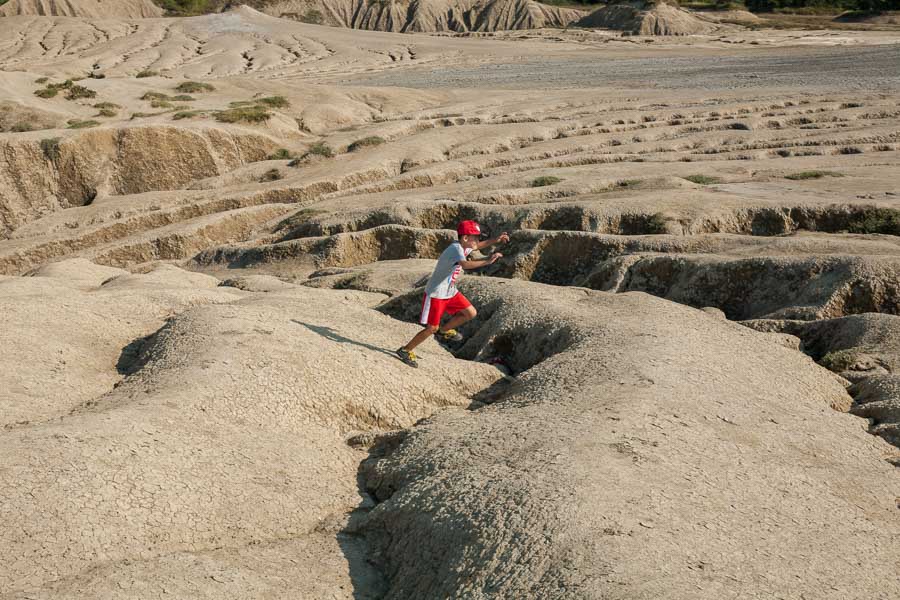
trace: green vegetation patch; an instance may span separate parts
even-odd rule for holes
[[[226,4],[221,0],[153,0],[156,4],[165,10],[168,16],[189,16],[205,14],[216,11]]]
[[[834,372],[839,373],[848,370],[853,366],[857,359],[857,353],[847,350],[840,350],[827,353],[820,359],[819,364],[824,367]]]
[[[848,229],[849,233],[870,234],[885,234],[889,235],[900,236],[900,210],[889,208],[876,208],[868,208],[850,222]]]
[[[205,115],[207,112],[200,110],[186,110],[177,112],[172,116],[173,120],[178,120],[189,119]]]
[[[97,94],[94,90],[78,85],[71,85],[67,87],[66,99],[70,100],[85,99],[95,98]]]
[[[699,175],[691,175],[683,177],[683,179],[699,185],[709,185],[719,183],[721,183],[721,179],[717,177],[703,175],[697,174]]]
[[[648,234],[663,234],[667,233],[667,229],[666,225],[668,220],[662,213],[657,212],[649,216],[645,224],[644,230]]]
[[[532,180],[529,187],[541,187],[553,185],[557,184],[563,181],[561,178],[553,176],[541,176]]]
[[[99,121],[91,120],[72,120],[68,122],[68,129],[78,129],[89,128],[94,127],[100,125]]]
[[[109,108],[101,108],[96,116],[101,117],[112,117],[116,116],[119,112],[115,109]]]
[[[201,93],[214,91],[215,87],[210,84],[201,82],[191,81],[187,81],[176,86],[175,90],[180,93],[189,94]]]
[[[35,83],[41,85],[45,84],[49,79],[48,77],[42,77],[35,80]]]
[[[285,108],[290,106],[290,102],[286,98],[282,96],[272,96],[259,99],[255,102],[273,108]]]
[[[215,113],[215,117],[217,121],[227,123],[236,123],[240,122],[259,123],[266,122],[272,115],[265,108],[258,106],[250,106],[252,107],[233,108]]]
[[[355,141],[348,146],[348,152],[354,152],[367,147],[377,146],[386,143],[384,139],[378,136],[369,136],[356,141]]]
[[[144,78],[155,77],[159,75],[159,72],[154,70],[145,69],[137,73],[136,76],[138,78]]]
[[[335,153],[331,147],[327,143],[320,141],[316,142],[309,147],[307,154],[325,157],[325,158],[329,158],[333,157]]]
[[[815,170],[811,170],[784,175],[785,178],[791,180],[801,180],[818,179],[826,177],[843,177],[843,174],[831,171]]]
[[[171,98],[166,94],[158,92],[147,92],[139,98],[142,100],[147,101],[158,100],[168,100]]]
[[[294,158],[294,153],[284,148],[280,148],[266,158],[266,160],[290,160]]]
[[[41,89],[34,92],[36,96],[43,98],[52,98],[57,96],[61,90],[69,89],[74,85],[73,81],[70,79],[60,83],[48,83],[44,89]],[[44,78],[45,82],[46,78]]]

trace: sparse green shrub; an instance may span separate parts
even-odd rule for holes
[[[88,74],[88,78],[95,79],[105,79],[106,75],[102,73],[94,72],[92,70],[92,72]]]
[[[683,177],[683,179],[699,185],[707,185],[719,183],[721,182],[721,178],[703,175],[691,175]]]
[[[175,89],[178,92],[186,94],[192,94],[197,93],[210,92],[215,90],[214,86],[206,83],[193,81],[187,81],[178,85]]]
[[[192,118],[205,114],[204,111],[198,110],[189,110],[185,111],[181,111],[177,112],[173,115],[173,120],[180,120]]]
[[[840,109],[844,109],[859,108],[863,106],[861,103],[853,102],[847,102],[846,103],[842,103],[839,107]]]
[[[377,146],[386,143],[384,139],[378,136],[369,136],[356,141],[355,141],[348,146],[348,152],[354,152],[370,146]]]
[[[66,97],[69,100],[74,100],[86,98],[88,99],[97,97],[97,94],[94,90],[78,85],[73,85],[68,90]]]
[[[57,162],[60,156],[60,146],[59,148],[60,138],[47,138],[40,141],[40,147],[46,158],[52,162]]]
[[[820,359],[819,364],[829,370],[838,373],[848,370],[856,361],[857,357],[856,353],[848,350],[840,350],[827,353]]]
[[[146,92],[146,93],[140,97],[140,100],[148,101],[157,100],[168,100],[171,98],[166,94],[158,92],[150,92]]]
[[[726,125],[725,129],[738,130],[751,130],[750,126],[744,123],[740,122],[733,122]]]
[[[297,18],[299,21],[310,24],[314,24],[321,25],[324,21],[324,16],[322,12],[317,9],[311,8]]]
[[[35,83],[41,85],[46,83],[49,79],[48,77],[42,77],[35,80]]]
[[[144,78],[155,77],[159,75],[159,72],[154,70],[145,69],[137,73],[136,76],[138,78]]]
[[[638,179],[628,179],[624,180],[620,180],[616,182],[616,186],[620,188],[624,188],[633,187],[639,184],[642,181]]]
[[[116,110],[108,108],[104,108],[99,110],[98,114],[95,116],[102,117],[113,117],[118,114]]]
[[[553,176],[541,176],[532,180],[529,187],[541,187],[553,185],[560,183],[563,179]]]
[[[334,156],[334,151],[328,144],[323,141],[319,141],[311,145],[307,151],[308,154],[313,155],[321,156],[326,158],[330,158]]]
[[[286,148],[281,148],[276,151],[267,157],[267,160],[290,160],[294,158],[294,154]]]
[[[36,96],[43,98],[51,98],[56,97],[61,90],[71,88],[73,84],[72,80],[67,80],[61,83],[48,83],[45,88],[34,92]],[[46,81],[46,77],[42,79]]]
[[[252,123],[261,123],[266,121],[272,116],[265,108],[257,106],[251,106],[253,107],[235,108],[216,112],[215,115],[216,120],[220,122],[229,123],[245,122]]]
[[[172,103],[165,100],[151,100],[151,108],[173,108],[174,105]]]
[[[184,102],[188,102],[195,101],[195,98],[189,95],[185,94],[179,94],[169,98],[173,101]]]
[[[649,216],[645,224],[645,230],[646,234],[663,234],[667,233],[667,226],[666,228],[667,219],[663,214],[659,212]]]
[[[95,127],[101,124],[94,120],[72,120],[68,122],[68,129],[79,129]]]
[[[101,109],[119,109],[122,107],[114,103],[108,102],[101,102],[93,105],[94,108]]]
[[[848,232],[862,234],[884,234],[900,236],[900,210],[888,208],[873,208],[866,208],[862,213],[851,221],[848,228]]]
[[[272,108],[285,108],[290,106],[290,102],[286,98],[282,96],[272,96],[270,97],[266,97],[256,100],[256,103],[260,103]]]
[[[816,170],[806,171],[784,175],[785,178],[791,180],[798,180],[819,179],[825,177],[842,177],[844,176],[840,173],[829,171]]]
[[[842,155],[859,154],[863,152],[860,148],[853,146],[845,146],[838,149],[837,153]]]
[[[260,177],[259,181],[260,183],[276,181],[284,178],[279,170],[274,168],[267,171]]]
[[[31,123],[24,122],[22,123],[16,123],[10,127],[9,131],[13,133],[19,133],[32,131],[39,129]]]

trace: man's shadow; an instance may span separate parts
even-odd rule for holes
[[[396,357],[394,353],[389,350],[351,339],[343,336],[339,334],[332,329],[328,327],[309,324],[292,318],[291,321],[302,326],[319,335],[331,341],[339,343],[353,345],[373,351],[382,353],[392,357]]]

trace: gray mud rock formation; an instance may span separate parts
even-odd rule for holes
[[[713,30],[714,26],[685,10],[662,1],[654,2],[639,0],[610,3],[582,18],[577,24],[583,27],[597,27],[618,30],[635,35],[677,36],[707,33]]]
[[[533,0],[417,0],[410,2],[383,2],[372,0],[279,0],[260,8],[267,14],[311,23],[358,29],[399,32],[488,32],[565,26],[583,17],[583,11],[542,4]]]
[[[549,288],[524,282],[471,279],[464,283],[464,291],[480,308],[480,318],[459,354],[480,359],[501,356],[520,376],[477,411],[444,413],[414,427],[400,445],[363,463],[364,485],[380,503],[360,525],[389,581],[388,597],[722,598],[752,590],[759,595],[806,594],[834,598],[889,597],[884,578],[871,564],[896,564],[900,551],[890,539],[900,531],[894,500],[898,487],[888,445],[866,433],[858,419],[832,409],[850,403],[841,381],[798,351],[784,348],[763,335],[698,311],[641,294],[613,295],[582,290]],[[418,295],[394,299],[385,309],[394,314],[414,314]],[[835,478],[812,476],[827,464]]]

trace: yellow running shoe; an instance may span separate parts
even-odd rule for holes
[[[459,342],[464,339],[462,335],[458,333],[458,331],[454,329],[448,329],[450,330],[443,331],[439,330],[436,334],[438,338],[446,342]]]
[[[405,350],[404,348],[400,348],[396,350],[397,357],[403,362],[408,365],[416,368],[418,367],[417,358],[414,352]]]

